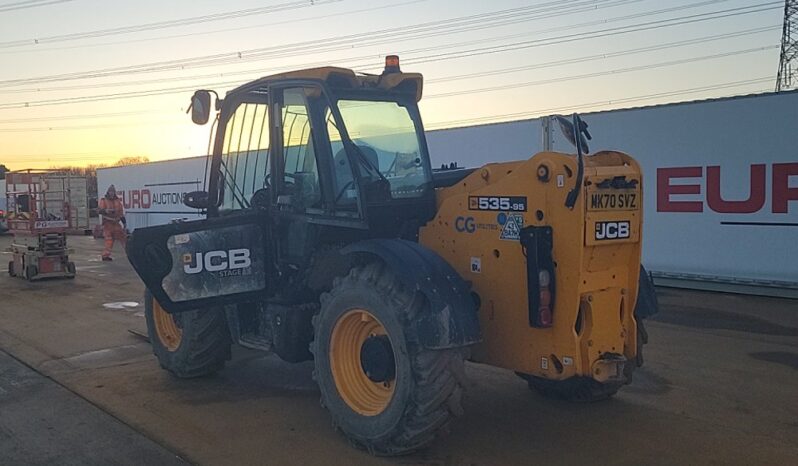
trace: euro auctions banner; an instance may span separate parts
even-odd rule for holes
[[[644,264],[651,270],[669,275],[700,279],[798,288],[798,92],[794,91],[603,112],[581,114],[592,135],[591,150],[620,150],[633,156],[641,163],[644,173]],[[457,160],[461,166],[477,166],[491,162],[526,159],[543,148],[541,119],[429,132],[428,137],[434,165]],[[553,150],[568,152],[575,151],[556,129],[553,139]]]
[[[202,189],[205,170],[205,156],[118,167],[106,168],[98,170],[98,192],[100,197],[104,195],[108,187],[113,184],[124,205],[129,229],[164,224],[174,220],[187,220],[203,218],[199,211],[185,206],[182,201],[187,193]]]

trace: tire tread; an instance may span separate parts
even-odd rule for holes
[[[392,272],[381,262],[373,262],[364,266],[352,268],[347,276],[335,280],[332,290],[321,298],[323,313],[325,303],[344,290],[360,286],[374,287],[394,310],[404,327],[414,384],[410,399],[405,408],[400,421],[390,433],[378,439],[371,439],[354,436],[347,432],[343,432],[353,444],[379,456],[390,456],[408,454],[430,443],[441,432],[447,430],[452,416],[462,414],[461,400],[463,391],[462,380],[464,355],[463,350],[458,348],[438,350],[431,350],[414,343],[417,339],[411,321],[426,303],[417,294],[405,289]],[[327,357],[319,354],[319,335],[311,346],[316,357]],[[331,412],[334,424],[341,430],[340,425],[335,419],[335,413]],[[318,328],[319,316],[314,316],[314,327]]]

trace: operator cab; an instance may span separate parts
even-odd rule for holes
[[[359,75],[348,69],[328,67],[289,72],[259,79],[230,91],[223,100],[216,98],[215,140],[212,148],[206,190],[186,195],[186,204],[192,207],[206,209],[210,218],[255,209],[265,209],[286,215],[301,216],[311,222],[331,223],[360,230],[372,237],[415,237],[418,227],[434,216],[435,205],[431,166],[417,103],[422,93],[421,74],[400,72],[398,57],[389,55],[382,75]],[[199,90],[192,97],[192,120],[203,125],[210,120],[211,91]]]

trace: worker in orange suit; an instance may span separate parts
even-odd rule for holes
[[[102,261],[111,261],[111,251],[115,240],[119,241],[124,248],[127,239],[126,228],[126,222],[122,200],[116,195],[116,191],[114,185],[110,185],[104,197],[99,201],[98,212],[101,216],[103,233],[105,245],[102,255]]]

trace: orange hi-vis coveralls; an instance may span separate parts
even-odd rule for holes
[[[117,240],[124,246],[126,242],[127,236],[120,222],[124,215],[124,207],[121,199],[117,197],[110,199],[104,196],[99,202],[99,209],[104,209],[102,216],[102,226],[105,246],[102,255],[105,259],[110,257],[114,241]]]

